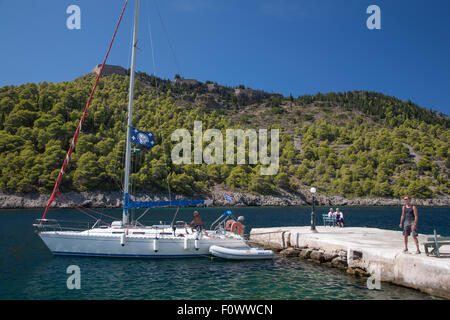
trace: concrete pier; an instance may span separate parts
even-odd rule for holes
[[[378,277],[380,280],[416,289],[437,296],[450,299],[450,246],[444,246],[440,249],[441,257],[425,256],[423,244],[430,235],[419,235],[420,255],[413,254],[416,250],[412,237],[410,237],[408,247],[410,253],[402,253],[404,247],[402,232],[372,228],[354,227],[345,228],[333,227],[317,227],[318,233],[311,232],[310,227],[306,227],[290,227],[260,228],[252,229],[250,235],[250,242],[277,251],[286,256],[298,256],[331,267],[337,267],[357,276],[367,276]]]

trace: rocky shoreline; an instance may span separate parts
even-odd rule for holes
[[[230,206],[224,198],[222,191],[214,191],[205,198],[213,200],[213,206],[219,207],[224,206],[242,207],[245,206],[260,206],[275,207],[304,206],[311,205],[312,201],[310,195],[286,193],[278,195],[257,195],[237,192],[237,193],[227,192],[234,198]],[[123,195],[119,192],[70,192],[63,195],[71,202],[65,202],[57,199],[52,206],[63,208],[77,206],[104,208],[118,208],[122,206],[122,199]],[[315,204],[321,206],[398,206],[402,205],[402,199],[382,198],[356,198],[348,199],[343,197],[335,196],[328,197],[323,195],[315,195]],[[0,193],[0,209],[44,208],[50,196],[36,193],[24,194],[4,194]],[[421,200],[423,199],[413,199],[414,203],[419,206],[428,206],[445,207],[450,206],[450,197],[446,196],[441,198]],[[166,194],[155,194],[151,196],[144,194],[136,194],[135,201],[167,201],[171,198]],[[177,195],[172,195],[171,200],[188,199],[188,197]],[[196,198],[195,196],[189,199]]]

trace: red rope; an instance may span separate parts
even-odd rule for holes
[[[60,184],[66,168],[69,162],[80,132],[92,99],[103,71],[105,65],[114,41],[124,13],[128,2],[128,0],[126,0],[119,19],[114,32],[113,36],[103,62],[102,66],[98,75],[88,100],[83,114],[81,118],[71,143],[66,157],[64,161],[56,182],[51,196],[48,202],[42,218],[44,219],[51,205],[56,198],[60,195],[59,188]]]
[[[116,217],[110,216],[102,212],[97,211],[91,208],[84,207],[80,205],[75,204],[73,201],[60,194],[59,197],[67,203],[71,204],[74,208],[78,208],[93,212],[93,213],[107,217],[113,220],[118,220],[118,218]]]
[[[84,214],[94,219],[95,220],[97,220],[106,225],[110,226],[110,224],[102,220],[97,218],[97,217],[91,215],[83,210],[83,207],[73,204],[72,203],[73,208],[74,208]],[[60,194],[60,198],[68,203],[70,203],[70,200],[61,195]]]
[[[102,212],[97,211],[91,208],[87,208],[85,207],[83,208],[94,213],[107,217],[113,220],[118,220],[118,218],[117,217],[113,217],[106,214]]]

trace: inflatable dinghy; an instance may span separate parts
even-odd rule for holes
[[[245,260],[268,259],[272,259],[274,256],[274,252],[270,250],[265,250],[261,248],[249,248],[251,247],[243,248],[227,248],[214,245],[209,248],[210,254],[214,256],[226,259],[239,260]]]

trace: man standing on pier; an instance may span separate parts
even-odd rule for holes
[[[417,239],[418,235],[417,227],[418,219],[418,211],[416,206],[411,205],[411,200],[409,196],[405,194],[404,199],[405,204],[402,208],[402,214],[399,227],[401,228],[404,220],[404,226],[403,233],[405,246],[404,253],[408,253],[408,238],[412,231],[412,236],[416,245],[416,254],[420,254],[419,244]]]

